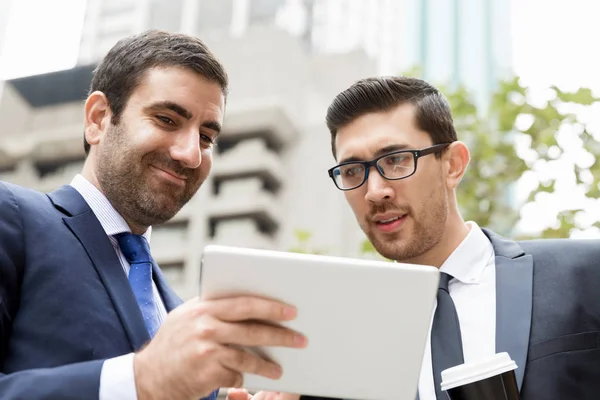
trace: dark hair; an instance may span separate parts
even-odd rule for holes
[[[338,130],[362,116],[371,113],[388,111],[407,102],[416,106],[416,126],[430,135],[433,144],[455,142],[457,138],[449,105],[444,96],[434,87],[421,79],[405,77],[390,76],[365,78],[356,82],[351,86],[337,95],[327,110],[326,122],[331,134],[331,144],[334,158],[336,154],[335,140]]]
[[[148,69],[159,66],[171,66],[187,68],[199,74],[210,81],[218,83],[227,97],[228,89],[228,76],[223,66],[202,41],[198,38],[178,33],[171,33],[160,30],[148,30],[141,33],[121,39],[110,50],[94,71],[88,95],[95,91],[102,91],[106,96],[113,115],[111,121],[115,125],[119,123],[121,115],[132,93],[141,82],[144,75]],[[84,148],[87,155],[89,152],[90,146],[84,138]]]

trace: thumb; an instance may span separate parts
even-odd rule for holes
[[[226,399],[227,400],[251,400],[252,396],[244,389],[235,388],[231,388],[228,392]]]

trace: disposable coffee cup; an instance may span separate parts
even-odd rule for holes
[[[442,378],[441,389],[447,393],[450,400],[519,400],[519,395],[514,370],[518,367],[506,352],[496,354],[492,357],[480,360],[476,362],[467,363],[444,370],[441,374]]]

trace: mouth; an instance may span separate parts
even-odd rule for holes
[[[163,179],[180,186],[185,186],[187,178],[170,171],[163,169],[157,167],[153,165],[149,165],[152,169],[157,175]]]
[[[401,215],[397,214],[395,215],[384,215],[376,216],[373,220],[377,229],[383,232],[392,232],[398,229],[403,223],[406,220],[407,214],[403,214]]]

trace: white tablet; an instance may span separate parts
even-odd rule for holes
[[[438,268],[398,263],[209,245],[204,249],[201,272],[201,298],[210,299],[233,295],[250,294],[279,300],[298,307],[298,319],[282,324],[307,335],[308,347],[301,349],[272,347],[249,350],[260,352],[281,365],[284,374],[278,381],[250,374],[244,375],[244,387],[250,390],[267,390],[337,398],[369,400],[415,400],[420,370],[437,291],[439,276]]]

